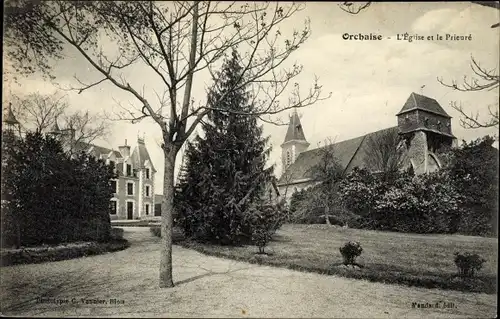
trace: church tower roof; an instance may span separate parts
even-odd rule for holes
[[[395,115],[399,115],[415,110],[421,110],[443,116],[444,117],[451,118],[435,99],[429,98],[429,97],[412,92],[403,107],[400,112]]]
[[[284,142],[282,143],[284,144],[290,141],[302,141],[307,142],[304,133],[303,128],[301,124],[299,116],[295,108],[291,117],[290,115],[290,120],[285,138]]]

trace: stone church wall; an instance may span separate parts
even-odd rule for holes
[[[411,139],[410,144],[407,155],[412,161],[414,165],[413,169],[414,169],[415,174],[421,174],[426,172],[426,160],[428,155],[427,146],[427,137],[425,133],[421,131],[413,132],[413,136]]]

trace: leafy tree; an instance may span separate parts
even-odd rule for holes
[[[498,150],[493,147],[494,138],[490,136],[486,136],[466,144],[465,140],[461,146],[450,150],[449,158],[449,163],[445,169],[450,176],[452,182],[461,194],[465,197],[464,204],[465,211],[461,220],[460,231],[473,234],[493,234],[497,232],[498,209]]]
[[[238,244],[242,236],[250,238],[250,225],[245,225],[245,214],[251,204],[255,204],[263,198],[266,183],[271,181],[272,168],[265,170],[266,160],[270,150],[266,148],[267,138],[262,138],[262,128],[258,126],[256,117],[242,116],[241,114],[251,113],[254,107],[244,86],[237,90],[230,90],[241,76],[243,70],[240,57],[234,49],[230,58],[225,61],[216,83],[209,92],[208,105],[213,107],[216,102],[218,110],[211,111],[203,125],[204,137],[197,137],[194,148],[189,148],[185,177],[180,184],[179,213],[188,233],[199,239],[225,244]]]
[[[354,167],[351,172],[347,174],[345,178],[341,183],[340,187],[341,191],[340,197],[343,204],[347,208],[356,214],[366,217],[370,217],[371,216],[377,200],[378,200],[383,192],[382,186],[379,180],[369,171],[363,168]]]
[[[460,194],[450,181],[448,176],[443,170],[431,173],[419,175],[413,178],[407,174],[401,174],[394,184],[388,186],[386,191],[382,195],[375,205],[372,218],[376,220],[377,229],[391,230],[404,232],[427,233],[452,233],[457,232],[461,209],[462,199]]]
[[[201,2],[171,2],[132,1],[128,2],[106,1],[46,1],[10,0],[5,3],[5,37],[7,54],[17,72],[28,73],[41,71],[51,76],[52,59],[64,58],[63,48],[71,48],[101,77],[93,83],[80,82],[81,86],[73,88],[80,93],[106,82],[134,97],[137,107],[122,107],[124,112],[117,114],[121,119],[135,122],[151,117],[162,131],[164,160],[164,197],[162,205],[162,245],[160,263],[160,287],[173,287],[172,268],[172,237],[174,185],[174,168],[177,154],[187,139],[210,111],[218,109],[219,102],[193,104],[192,89],[200,74],[207,73],[216,81],[215,69],[219,69],[221,58],[239,44],[247,49],[243,57],[241,76],[229,92],[249,85],[254,93],[252,112],[240,114],[272,121],[269,116],[294,107],[305,107],[323,98],[319,84],[315,81],[310,89],[304,92],[294,80],[302,72],[302,66],[295,64],[286,69],[284,62],[309,38],[310,32],[308,21],[302,30],[293,30],[287,37],[287,30],[280,30],[279,26],[303,8],[303,4],[261,2],[252,4]],[[163,93],[148,87],[149,93],[157,93],[158,101],[153,101],[146,93],[142,83],[134,83],[131,79],[137,72],[128,72],[133,76],[125,79],[129,67],[136,67],[141,65],[157,77],[162,86]],[[289,83],[292,87],[288,101],[278,102],[281,95],[289,88]],[[114,52],[107,52],[100,47],[102,43],[113,44]]]
[[[17,151],[17,143],[19,138],[16,136],[14,131],[9,129],[10,130],[2,130],[1,157],[1,167],[2,171],[1,178],[1,223],[2,245],[14,243],[19,248],[21,244],[20,229],[20,225],[15,216],[17,206],[14,200],[15,191],[13,182],[17,177],[14,164],[15,164],[14,158]]]
[[[39,132],[26,134],[25,138],[16,140],[16,147],[11,149],[5,163],[9,171],[2,181],[2,195],[6,200],[2,212],[2,237],[4,244],[31,245],[46,243],[51,244],[83,240],[108,240],[110,235],[109,202],[112,196],[110,180],[114,175],[110,167],[102,160],[98,160],[83,153],[72,158],[64,152],[60,142],[50,136],[45,136]]]
[[[428,233],[453,233],[458,231],[462,211],[463,197],[453,184],[447,172],[443,170],[432,173],[414,176],[408,172],[400,172],[391,180],[384,179],[379,175],[375,175],[363,169],[354,169],[342,183],[342,200],[348,209],[361,216],[357,223],[357,227],[364,228],[409,232]]]

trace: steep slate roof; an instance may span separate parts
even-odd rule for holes
[[[103,155],[107,156],[110,152],[114,152],[114,155],[118,158],[122,158],[122,156],[120,152],[116,150],[114,150],[100,146],[92,144],[81,142],[77,142],[74,147],[74,150],[81,151],[87,151],[92,147],[94,147],[94,150],[99,158],[102,154]]]
[[[300,120],[300,119],[295,109],[292,115],[289,123],[287,132],[283,144],[290,141],[295,140],[299,140],[306,141],[302,126]]]
[[[415,109],[423,110],[432,113],[440,115],[449,118],[451,118],[435,99],[434,99],[412,92],[403,107],[400,112],[395,115],[400,115]]]
[[[151,160],[149,153],[146,148],[143,139],[138,139],[138,144],[134,149],[131,156],[134,167],[140,167],[140,168],[144,167],[146,161],[149,160],[153,172],[156,172],[156,169],[155,169],[152,161]]]
[[[399,128],[396,126],[374,132],[358,137],[333,144],[335,154],[341,166],[347,171],[349,171],[356,166],[361,168],[363,167],[374,170],[372,168],[366,167],[364,160],[368,149],[367,142],[372,136],[386,131],[395,130],[399,132]],[[310,169],[319,163],[321,154],[319,150],[323,148],[317,148],[299,154],[295,162],[289,166],[278,182],[280,185],[291,183],[298,180],[312,178]]]

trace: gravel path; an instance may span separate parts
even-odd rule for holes
[[[294,271],[239,262],[211,257],[186,249],[174,246],[174,276],[177,286],[172,289],[157,289],[159,254],[159,239],[152,236],[147,227],[125,227],[125,237],[133,244],[126,250],[102,255],[50,263],[14,266],[1,268],[0,283],[1,315],[30,316],[101,317],[106,316],[127,317],[246,317],[401,318],[454,318],[461,317],[482,318],[493,317],[496,313],[496,295],[477,294],[431,289],[412,288]],[[453,308],[413,308],[411,303],[448,305]]]

